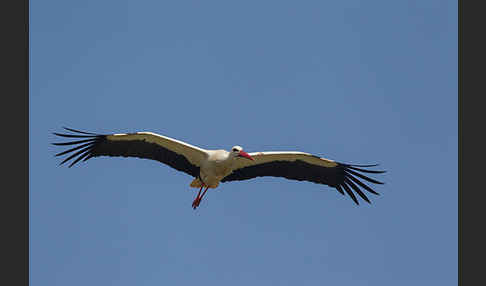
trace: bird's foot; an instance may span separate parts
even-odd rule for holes
[[[209,187],[206,187],[206,188],[202,194],[201,196],[201,194],[202,186],[201,188],[198,193],[198,194],[192,204],[193,209],[196,209],[199,205],[202,199],[206,193]]]
[[[199,196],[193,201],[192,205],[193,209],[196,209],[199,205],[201,201],[201,198]]]

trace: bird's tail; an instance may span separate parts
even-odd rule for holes
[[[198,179],[200,178],[196,178],[191,182],[190,187],[197,188],[199,188],[203,186],[202,182]]]

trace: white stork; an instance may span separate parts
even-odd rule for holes
[[[78,146],[55,155],[59,156],[73,152],[70,156],[63,160],[60,165],[72,159],[71,167],[81,160],[85,161],[93,157],[110,156],[135,157],[156,160],[168,165],[177,170],[182,171],[194,177],[189,187],[199,188],[199,191],[191,206],[196,209],[209,188],[216,188],[220,182],[243,180],[264,176],[282,177],[287,179],[311,182],[328,185],[335,188],[343,195],[348,194],[357,205],[360,205],[352,190],[368,203],[371,203],[361,188],[373,194],[380,195],[357,178],[373,183],[384,184],[358,172],[379,174],[386,172],[362,169],[364,167],[373,167],[378,165],[350,165],[323,158],[307,153],[294,151],[280,152],[264,152],[246,153],[241,146],[232,146],[231,151],[221,150],[206,150],[175,139],[149,132],[140,132],[121,134],[97,134],[80,131],[69,128],[63,128],[75,134],[69,134],[53,133],[58,136],[70,138],[77,138],[81,140],[52,144],[61,146],[72,145]],[[200,193],[205,186],[204,193]]]

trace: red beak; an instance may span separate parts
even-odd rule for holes
[[[247,153],[243,151],[240,151],[238,156],[244,157],[253,161],[255,160]]]

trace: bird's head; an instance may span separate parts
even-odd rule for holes
[[[233,158],[237,158],[241,157],[246,158],[250,160],[254,160],[248,153],[244,152],[242,147],[240,146],[233,146],[231,150],[230,154]]]

